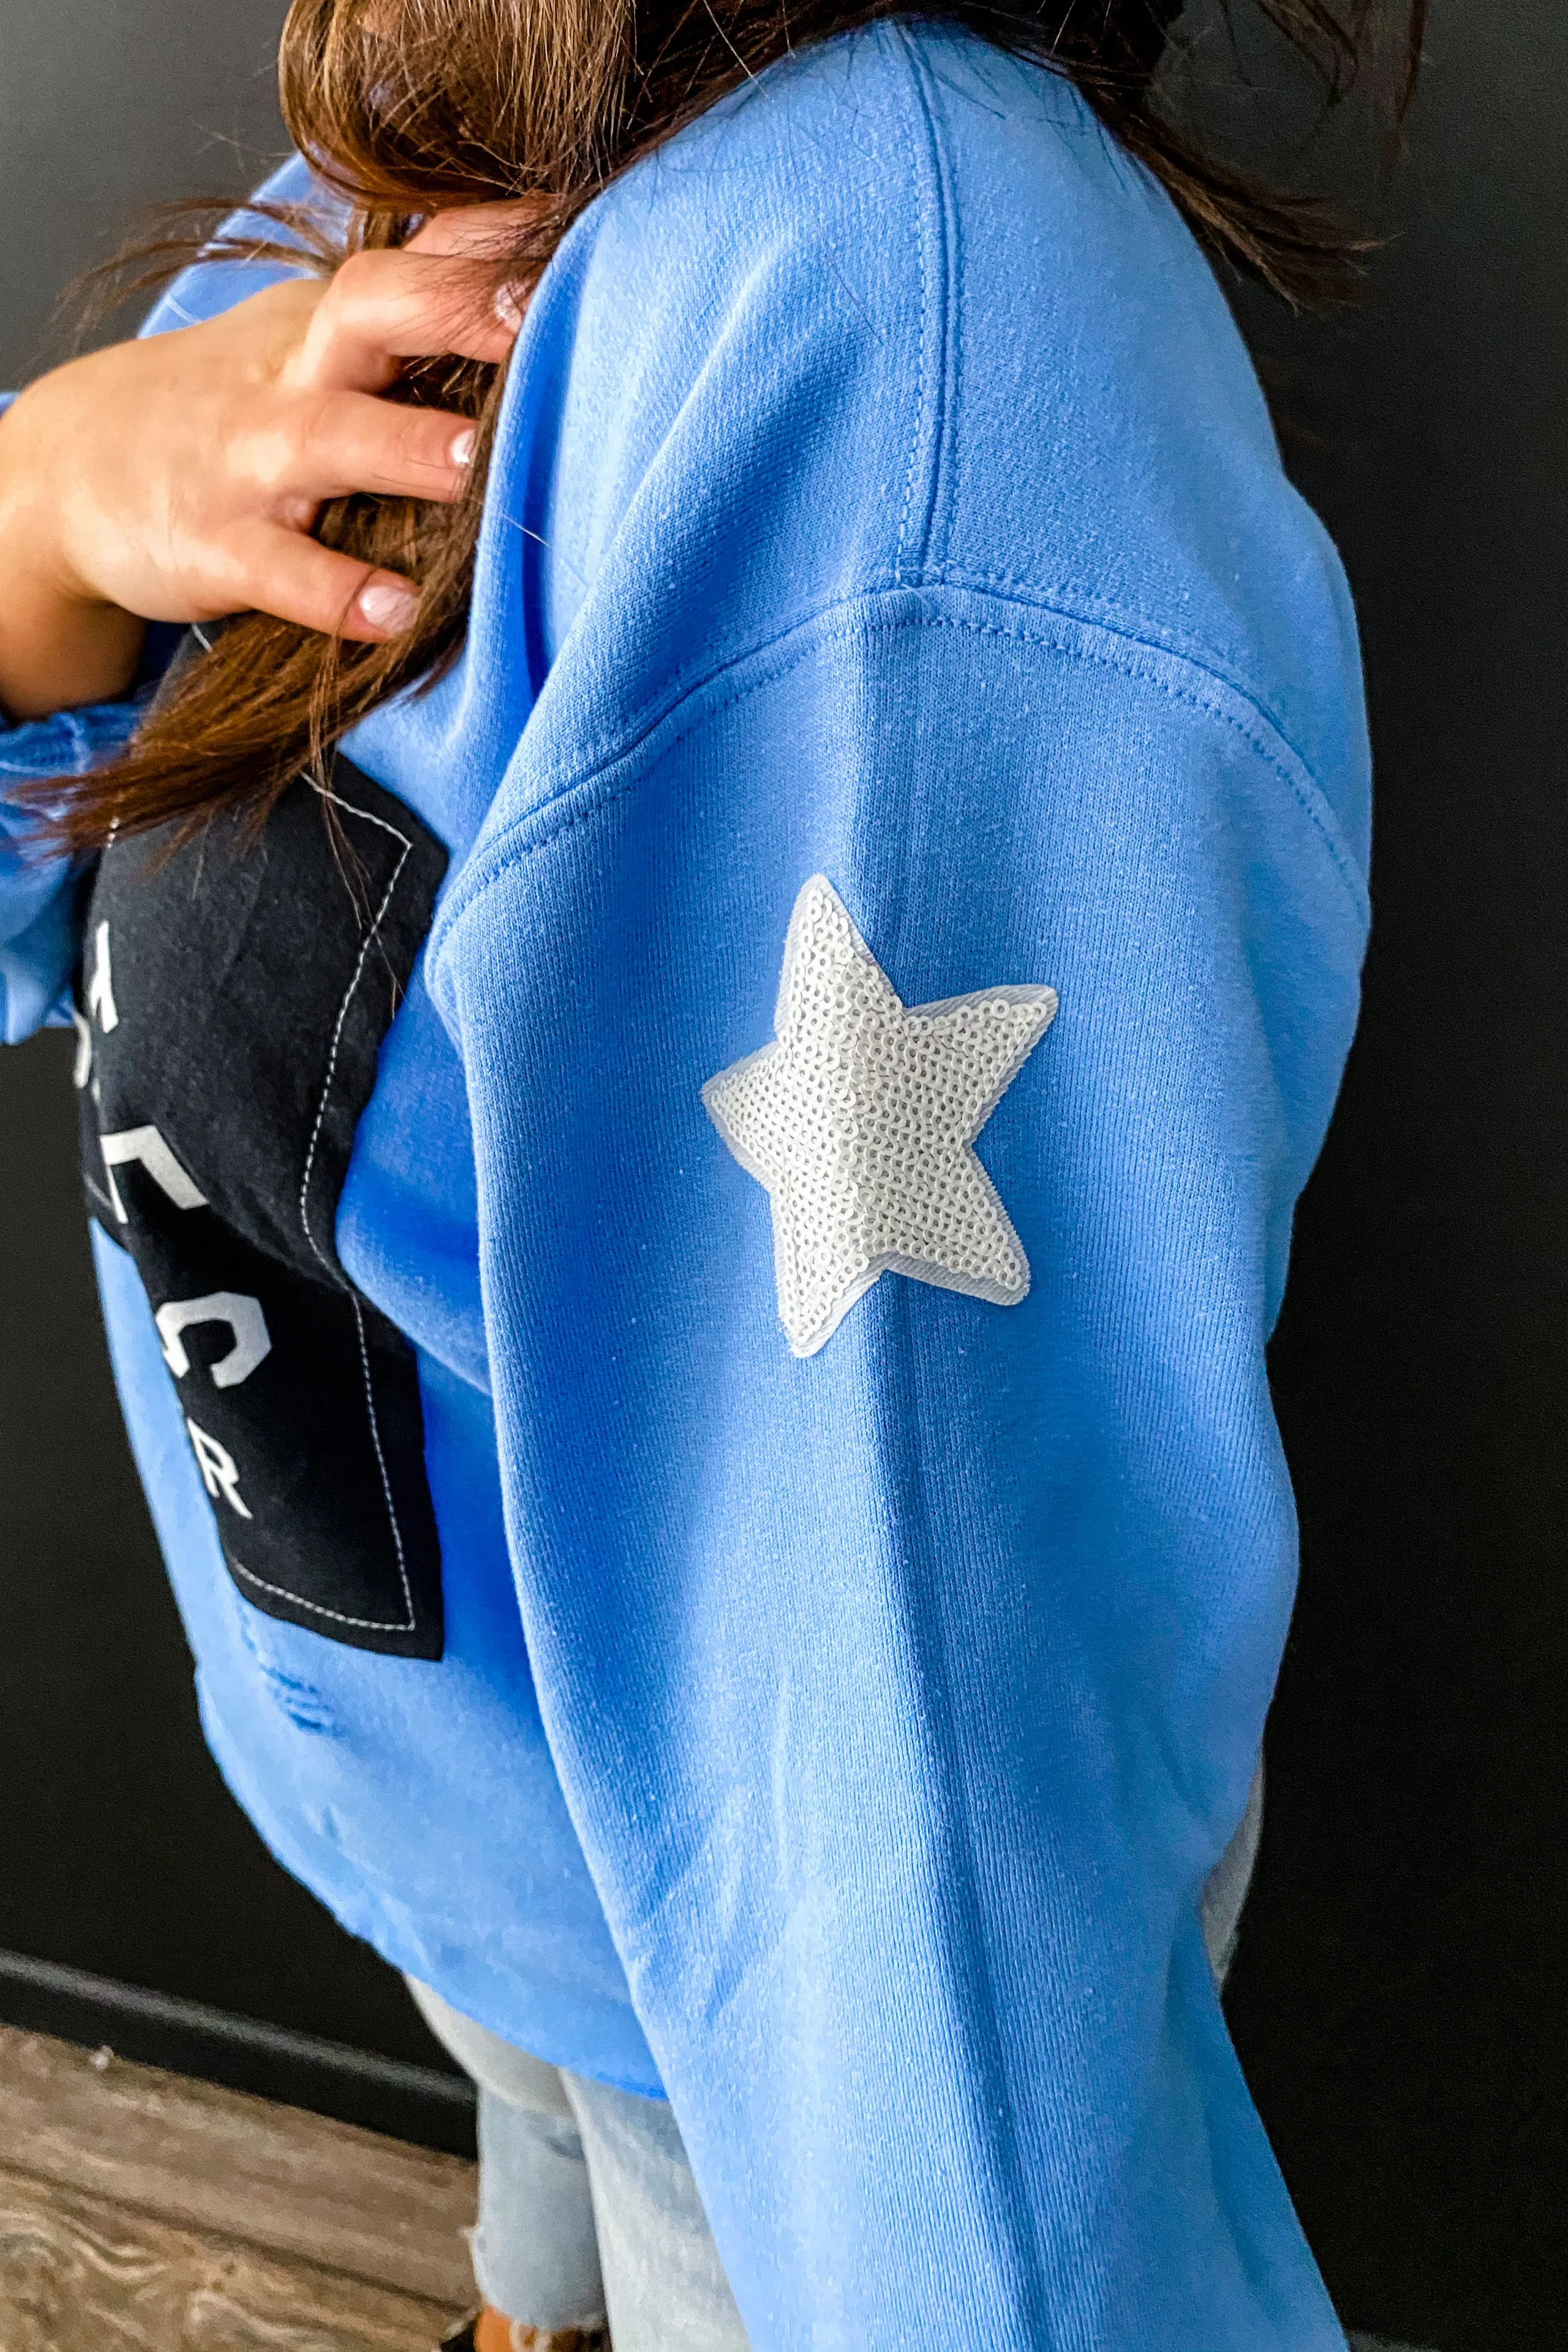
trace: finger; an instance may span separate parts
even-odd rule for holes
[[[533,226],[548,210],[552,200],[544,196],[531,196],[501,203],[479,204],[435,214],[402,249],[408,253],[431,256],[464,255],[481,259],[504,259],[513,249],[521,234]]]
[[[494,264],[455,257],[435,257],[398,251],[357,254],[342,267],[312,315],[299,353],[286,373],[299,388],[379,393],[395,381],[407,359],[451,354],[492,363],[504,362],[513,343],[515,331],[501,320],[493,305]]]
[[[552,199],[541,194],[500,204],[478,205],[435,215],[403,248],[410,253],[466,257],[504,261],[515,251],[520,233],[533,226],[549,209]],[[521,284],[504,279],[490,299],[499,323],[513,337],[521,329],[528,295]]]
[[[326,635],[340,635],[353,642],[383,643],[408,633],[418,615],[418,589],[400,576],[322,547],[315,541],[274,525],[257,523],[242,526],[228,536],[224,551],[227,558],[223,610],[262,612]]]
[[[289,473],[288,488],[316,501],[357,492],[451,502],[461,495],[478,438],[473,424],[456,415],[394,404],[361,392],[341,392],[321,401],[307,428]]]

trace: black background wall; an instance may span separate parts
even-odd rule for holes
[[[1341,2306],[1355,2324],[1452,2352],[1558,2352],[1568,2333],[1568,2074],[1564,1523],[1565,861],[1568,679],[1568,154],[1560,133],[1568,20],[1553,0],[1445,0],[1389,245],[1358,319],[1302,325],[1248,298],[1239,305],[1288,425],[1292,468],[1344,551],[1363,615],[1379,768],[1376,925],[1363,1024],[1331,1142],[1306,1201],[1273,1370],[1303,1521],[1303,1590],[1270,1734],[1270,1811],[1262,1864],[1229,2000],[1235,2034],[1308,2230]],[[0,1057],[0,1945],[410,2059],[431,2054],[399,1986],[268,1863],[200,1748],[184,1649],[113,1414],[73,1187],[70,1089],[59,1039]],[[242,183],[278,138],[265,71],[279,0],[6,0],[0,29],[0,374],[34,366],[52,292],[146,196]]]
[[[1287,329],[1250,302],[1245,315],[1303,433],[1291,467],[1345,554],[1364,631],[1378,777],[1375,918],[1363,1025],[1330,1142],[1306,1200],[1272,1371],[1303,1522],[1303,1586],[1269,1739],[1271,1821],[1230,2005],[1235,2033],[1310,2234],[1343,2309],[1361,2324],[1458,2352],[1542,2352],[1568,2342],[1568,157],[1558,105],[1568,82],[1568,15],[1555,0],[1458,0],[1438,7],[1394,242],[1374,262],[1366,314],[1350,326]]]

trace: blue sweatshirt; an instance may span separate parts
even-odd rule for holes
[[[1283,477],[1262,400],[1218,287],[1170,205],[1063,84],[954,33],[883,24],[773,69],[603,195],[552,261],[512,362],[464,656],[447,681],[362,725],[332,784],[363,889],[323,919],[321,811],[303,798],[258,861],[216,847],[175,908],[133,845],[104,858],[92,898],[13,847],[0,887],[6,1034],[75,1000],[95,1246],[117,1377],[226,1778],[278,1855],[380,1952],[505,2037],[589,2076],[670,2097],[757,2352],[970,2342],[1025,2352],[1332,2352],[1343,2343],[1227,2040],[1195,1906],[1245,1804],[1293,1597],[1296,1528],[1264,1370],[1297,1198],[1323,1136],[1353,1024],[1367,915],[1368,761],[1352,618],[1333,551]],[[0,773],[61,773],[133,723],[123,709],[21,727],[0,740]],[[152,325],[208,315],[259,281],[215,265],[183,279]]]

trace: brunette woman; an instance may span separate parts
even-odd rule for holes
[[[1321,1143],[1352,1027],[1366,919],[1368,767],[1352,614],[1333,550],[1289,487],[1210,256],[1298,295],[1331,288],[1351,251],[1317,213],[1230,173],[1168,117],[1156,87],[1166,0],[931,8],[515,0],[295,0],[282,73],[299,160],[158,306],[150,338],[42,378],[0,423],[0,770],[7,782],[0,951],[6,1034],[74,1021],[88,1205],[118,1381],[227,1780],[279,1857],[398,1968],[481,2085],[481,2351],[611,2329],[620,2352],[900,2352],[921,2343],[1101,2352],[1331,2352],[1343,2342],[1227,2041],[1216,1990],[1257,1837],[1258,1748],[1296,1572],[1291,1498],[1263,1371],[1297,1197]],[[1349,66],[1373,11],[1268,0],[1300,43]]]

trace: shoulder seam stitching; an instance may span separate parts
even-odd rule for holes
[[[805,634],[828,620],[834,636],[844,637],[858,629],[886,634],[916,627],[944,628],[1041,645],[1079,662],[1120,672],[1223,724],[1241,738],[1283,782],[1310,821],[1361,922],[1368,920],[1367,887],[1348,856],[1317,778],[1256,704],[1248,703],[1260,722],[1256,731],[1212,696],[1184,690],[1128,658],[1110,652],[1093,655],[1057,632],[924,613],[876,619],[863,614],[863,599],[856,598],[807,614],[770,643],[751,648],[688,689],[642,735],[599,766],[571,781],[543,804],[521,816],[485,851],[491,869],[467,896],[458,896],[438,919],[437,956],[468,915],[504,880],[508,860],[531,856],[637,788],[635,773],[593,793],[595,782],[635,756],[681,711],[758,655],[784,655],[672,732],[665,748],[673,749],[716,710],[732,707],[789,673],[813,650]],[[1117,637],[1245,702],[1234,687],[1201,663],[1152,642],[1064,614],[1055,615],[1072,629]],[[1051,613],[1052,607],[1014,605],[1015,610]],[[1297,768],[1312,787],[1304,790]],[[563,804],[580,795],[576,807]]]
[[[925,435],[929,390],[926,348],[931,332],[927,209],[918,156],[913,110],[906,94],[904,119],[911,196],[914,205],[919,270],[919,320],[916,340],[917,383],[894,562],[894,579],[904,584],[910,524],[914,510],[917,462]],[[916,105],[921,101],[913,60],[900,26],[893,30],[901,54],[901,63]]]
[[[931,455],[925,514],[919,550],[919,568],[922,576],[931,567],[933,542],[937,540],[945,478],[951,499],[951,477],[955,458],[950,444],[956,411],[955,365],[959,333],[956,215],[943,145],[929,95],[929,74],[911,35],[901,32],[914,99],[924,131],[936,225],[937,296],[931,396]],[[922,314],[921,354],[923,366],[925,319]]]

